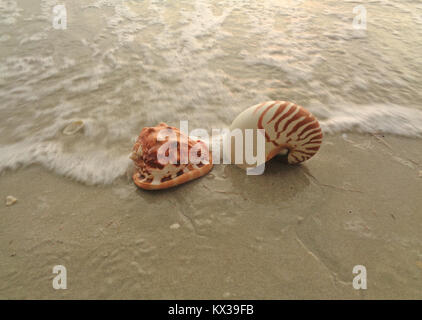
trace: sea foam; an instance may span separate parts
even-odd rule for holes
[[[0,172],[9,169],[13,170],[22,167],[34,164],[40,165],[63,176],[68,177],[87,184],[109,184],[118,178],[125,177],[131,170],[132,164],[129,158],[130,148],[119,152],[116,144],[109,148],[100,148],[96,146],[89,147],[85,146],[71,152],[66,151],[65,144],[58,141],[42,141],[39,136],[36,140],[29,137],[17,143],[0,147]],[[322,108],[318,109],[312,108],[313,113],[322,118],[320,123],[324,133],[329,135],[346,132],[375,133],[392,134],[412,138],[422,138],[422,111],[401,106],[370,105],[368,106],[349,106],[330,110]],[[130,136],[129,132],[125,132],[127,142],[133,141],[134,137]],[[54,136],[51,131],[47,136]],[[83,139],[82,134],[78,139]],[[190,126],[189,130],[195,129]],[[209,135],[213,135],[210,130]]]

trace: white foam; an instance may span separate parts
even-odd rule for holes
[[[367,105],[365,106],[351,105],[345,106],[338,106],[334,109],[324,110],[313,110],[313,114],[324,116],[325,120],[320,121],[321,127],[325,133],[357,132],[362,133],[381,133],[397,135],[407,137],[422,138],[422,111],[417,109],[394,105]]]
[[[131,161],[128,157],[128,154],[116,155],[113,156],[105,151],[97,152],[99,151],[66,153],[61,144],[53,142],[42,142],[30,144],[26,142],[23,142],[12,145],[0,147],[0,172],[9,169],[13,170],[18,168],[36,164],[40,165],[59,174],[87,184],[109,184],[119,177],[123,177],[131,166]]]

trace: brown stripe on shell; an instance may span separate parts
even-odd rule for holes
[[[318,151],[320,147],[318,146],[316,147],[306,147],[305,150],[311,150]]]
[[[286,130],[287,128],[292,122],[297,121],[304,116],[299,113],[301,112],[297,112],[297,113],[292,116],[292,117],[287,120],[286,121],[283,127],[281,132],[287,131]]]
[[[260,129],[264,129],[263,125],[262,124],[263,119],[265,115],[276,103],[274,103],[272,104],[266,108],[265,109],[261,114],[258,121],[258,128]],[[271,141],[271,140],[267,132],[265,131],[266,142],[267,141]]]
[[[173,178],[170,176],[172,175],[161,178],[161,182],[169,181]]]
[[[274,114],[272,118],[267,122],[267,124],[271,122],[277,118],[281,113],[282,115],[282,113],[289,104],[288,102],[285,102],[279,106],[277,110]],[[282,102],[278,101],[276,101],[280,103]]]
[[[309,122],[309,117],[307,117],[309,116],[305,117],[305,119],[296,124],[286,136],[287,137],[288,137],[295,132],[304,125]]]
[[[258,129],[265,129],[263,123],[263,119],[270,109],[276,106],[277,108],[272,115],[269,121],[265,122],[267,126],[273,123],[275,135],[274,137],[270,136],[272,130],[265,130],[266,142],[270,142],[277,148],[284,146],[289,149],[288,158],[289,163],[298,163],[306,160],[313,156],[319,149],[323,136],[321,129],[317,120],[312,114],[303,108],[293,103],[287,102],[276,101],[261,103],[253,112],[259,111],[259,115],[257,121],[257,125]],[[265,104],[269,105],[264,110],[263,107]]]
[[[274,126],[275,131],[279,132],[278,131],[278,129],[281,122],[282,121],[291,115],[295,110],[295,105],[291,106],[289,110],[278,119]]]
[[[304,128],[299,132],[297,134],[298,139],[301,139],[303,134],[308,134],[309,132],[309,130],[313,130],[315,128],[314,123],[310,122],[312,123],[310,123]],[[304,138],[306,138],[305,136]]]
[[[319,125],[316,123],[312,123],[306,127],[301,133],[298,137],[299,139],[303,140],[310,136],[311,135],[320,131]],[[303,134],[306,134],[303,138],[302,137]]]

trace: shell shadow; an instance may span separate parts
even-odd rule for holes
[[[308,170],[305,165],[291,165],[284,163],[280,157],[275,157],[266,163],[265,172],[261,175],[247,175],[246,171],[236,166],[227,166],[225,169],[225,174],[230,181],[234,190],[242,193],[242,196],[257,203],[268,204],[268,203],[275,204],[279,203],[285,208],[286,202],[295,198],[307,188],[311,183],[309,179]]]

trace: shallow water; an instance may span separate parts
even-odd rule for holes
[[[142,128],[163,121],[178,126],[180,120],[189,120],[190,127],[220,128],[228,126],[237,114],[248,106],[267,100],[291,100],[309,109],[320,118],[325,133],[349,132],[382,132],[418,138],[422,137],[422,2],[414,0],[342,1],[274,1],[143,1],[79,0],[66,2],[67,16],[67,30],[53,29],[53,7],[62,1],[8,1],[0,0],[0,171],[37,163],[58,173],[88,183],[108,183],[125,174],[130,162],[128,155],[134,140]],[[354,30],[352,22],[355,16],[352,9],[361,3],[367,9],[367,30]],[[71,136],[63,134],[63,129],[73,121],[84,121],[84,129]]]

